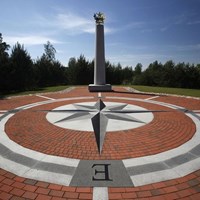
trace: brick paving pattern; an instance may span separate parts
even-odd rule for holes
[[[31,112],[36,109],[35,107],[15,114],[6,125],[6,131],[10,138],[21,145],[35,150],[49,154],[82,159],[122,159],[155,154],[179,146],[189,140],[193,135],[195,131],[195,126],[189,117],[178,111],[166,112],[164,116],[160,113],[154,113],[154,120],[149,124],[139,128],[132,130],[123,131],[107,134],[104,144],[104,149],[100,157],[95,146],[91,144],[95,144],[93,133],[68,130],[54,126],[45,120],[46,113],[42,112]],[[70,187],[54,184],[38,181],[17,176],[5,170],[0,169],[0,199],[5,200],[23,200],[27,199],[42,200],[48,199],[52,200],[77,199],[92,199],[93,187]],[[181,199],[196,200],[200,199],[200,170],[183,177],[171,180],[137,187],[121,188],[108,188],[109,199],[176,199]],[[45,101],[45,99],[33,95],[29,96],[0,100],[0,110],[9,110],[24,105],[41,101]],[[185,107],[187,109],[196,110],[200,110],[200,100],[190,98],[166,96],[162,96],[153,100],[174,104]],[[57,99],[62,98],[90,96],[96,97],[97,93],[89,93],[86,87],[81,87],[73,90],[68,93],[44,94],[44,96]],[[147,99],[153,95],[134,94],[126,91],[122,88],[113,88],[118,92],[110,93],[102,93],[102,96],[114,96]],[[167,109],[166,107],[140,102],[134,101],[133,104],[141,106],[148,109]],[[67,103],[64,101],[41,106],[37,106],[37,109],[51,109]],[[76,100],[66,101],[70,103],[89,101],[90,100]],[[123,102],[118,100],[105,99],[108,101]],[[75,138],[68,144],[69,137]],[[122,100],[126,103],[130,103],[130,101]],[[31,116],[32,121],[28,123]],[[169,107],[168,111],[173,111]],[[120,142],[118,135],[120,133]],[[16,125],[20,123],[20,127]]]
[[[92,199],[92,193],[93,189],[88,187],[81,188],[75,187],[69,187],[38,181],[23,178],[15,175],[11,173],[4,170],[0,169],[0,199],[5,200],[18,200],[16,199],[23,200],[27,199],[40,200],[44,200],[48,199],[51,200],[82,199],[86,200],[87,199]]]
[[[76,101],[63,101],[65,102],[53,103],[50,105],[45,105],[19,112],[12,117],[6,124],[6,132],[12,140],[25,147],[39,151],[48,154],[72,158],[83,159],[124,159],[149,155],[156,154],[179,146],[189,140],[195,132],[195,126],[191,119],[181,112],[175,111],[156,105],[150,105],[134,101],[130,102],[135,105],[139,105],[145,108],[145,107],[151,110],[166,110],[170,112],[154,113],[154,120],[150,123],[144,126],[138,128],[122,131],[108,132],[104,142],[104,147],[101,155],[99,155],[95,141],[95,137],[93,132],[78,131],[65,129],[55,126],[47,121],[45,117],[47,112],[34,112],[37,110],[48,110],[63,105],[74,102]],[[122,101],[125,103],[131,103],[127,101]]]

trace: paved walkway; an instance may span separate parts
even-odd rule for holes
[[[114,91],[109,93],[89,93],[86,87],[78,87],[58,93],[45,94],[16,97],[0,100],[0,199],[103,199],[200,199],[200,100],[192,98],[147,94],[133,93],[122,87],[113,87]],[[102,129],[102,119],[109,118],[105,137],[101,154],[99,154],[96,138],[92,128],[91,118],[95,116],[94,107],[100,98],[105,104],[106,108],[99,115],[101,116],[95,128],[99,125]],[[46,116],[53,115],[53,122]],[[114,127],[115,131],[109,131]]]

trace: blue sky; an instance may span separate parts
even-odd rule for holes
[[[124,66],[133,66],[133,69],[137,63],[141,63],[145,69],[151,62],[157,60],[163,63],[169,60],[173,60],[177,63],[179,62],[200,63],[200,0],[103,0],[0,0],[1,7],[0,18],[0,31],[3,35],[3,40],[12,46],[18,42],[23,44],[34,60],[41,56],[44,51],[44,45],[48,40],[52,43],[57,51],[56,58],[66,66],[70,57],[78,57],[82,54],[91,61],[94,57],[95,43],[95,22],[93,18],[93,14],[100,11],[104,13],[106,17],[105,24],[105,49],[106,59],[115,64],[119,62]]]

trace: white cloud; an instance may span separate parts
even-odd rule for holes
[[[49,17],[49,18],[39,15],[36,16],[34,21],[33,22],[34,24],[38,26],[38,25],[42,28],[44,28],[50,32],[52,32],[52,30],[55,34],[55,29],[58,33],[58,31],[62,31],[64,30],[66,34],[70,35],[86,33],[91,33],[91,34],[95,33],[95,21],[91,18],[87,18],[71,12],[68,12],[64,13],[60,13],[56,14],[52,17]],[[112,33],[116,30],[105,26],[105,33]]]
[[[175,62],[184,62],[199,63],[199,60],[195,61],[194,60],[192,56],[198,53],[200,49],[200,44],[197,44],[193,45],[170,45],[160,46],[158,47],[159,51],[160,52],[156,51],[149,54],[146,50],[147,53],[129,53],[131,54],[125,53],[113,55],[109,55],[105,58],[108,60],[112,63],[116,64],[120,62],[123,67],[128,66],[132,66],[133,68],[135,67],[137,63],[141,63],[143,65],[143,69],[144,69],[149,66],[148,65],[156,60],[160,62],[164,63],[169,60],[173,60]]]
[[[93,28],[93,24],[92,21],[87,19],[71,13],[67,13],[69,14],[58,14],[56,17],[55,25],[58,25],[58,27],[62,28],[62,29],[78,31],[87,32]]]
[[[134,29],[140,29],[144,28],[145,22],[139,21],[134,21],[136,22],[132,22],[117,28],[118,29],[112,30],[113,32],[116,31],[126,31]]]
[[[169,26],[164,26],[166,27],[163,27],[159,30],[162,32],[164,32],[168,30],[169,28]]]
[[[200,20],[196,21],[191,21],[186,24],[190,25],[193,25],[200,24]]]
[[[139,21],[137,22],[132,22],[126,25],[125,28],[126,29],[130,29],[139,28],[144,27],[142,26],[146,23],[144,22]]]
[[[83,17],[72,13],[67,13],[65,14],[58,14],[56,17],[56,21],[54,22],[55,26],[57,26],[61,29],[67,30],[71,33],[75,34],[86,33],[94,33],[95,31],[95,24],[94,20],[86,18]],[[105,33],[111,33],[115,31],[114,29],[109,28],[105,26]]]
[[[145,33],[149,33],[153,32],[153,29],[144,29],[140,32]]]
[[[119,63],[124,67],[128,66],[132,66],[133,68],[139,63],[141,63],[143,65],[144,69],[147,67],[148,67],[148,65],[156,60],[158,60],[160,62],[166,62],[168,60],[172,59],[172,57],[171,55],[157,54],[144,53],[142,54],[125,54],[112,56],[108,56],[106,59],[110,61],[110,62],[115,64]]]
[[[48,37],[42,36],[4,36],[4,39],[8,44],[13,45],[17,43],[18,41],[20,44],[29,45],[37,45],[44,44],[48,41],[49,41],[54,44],[60,43],[62,43],[58,41]]]
[[[173,48],[177,50],[178,51],[195,51],[200,50],[200,44],[196,44],[194,45],[171,45],[171,48]]]

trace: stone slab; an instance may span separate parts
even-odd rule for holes
[[[91,92],[111,92],[112,90],[112,86],[109,84],[101,85],[97,85],[91,84],[88,86],[88,90]]]
[[[169,168],[169,167],[162,162],[157,162],[159,163],[151,163],[144,165],[143,165],[132,167],[127,168],[128,172],[130,176],[141,174],[144,174],[157,171],[165,170]]]
[[[133,186],[133,184],[128,173],[121,160],[81,160],[78,166],[70,184],[70,186],[80,186],[84,187],[88,186],[101,187],[129,187]]]

